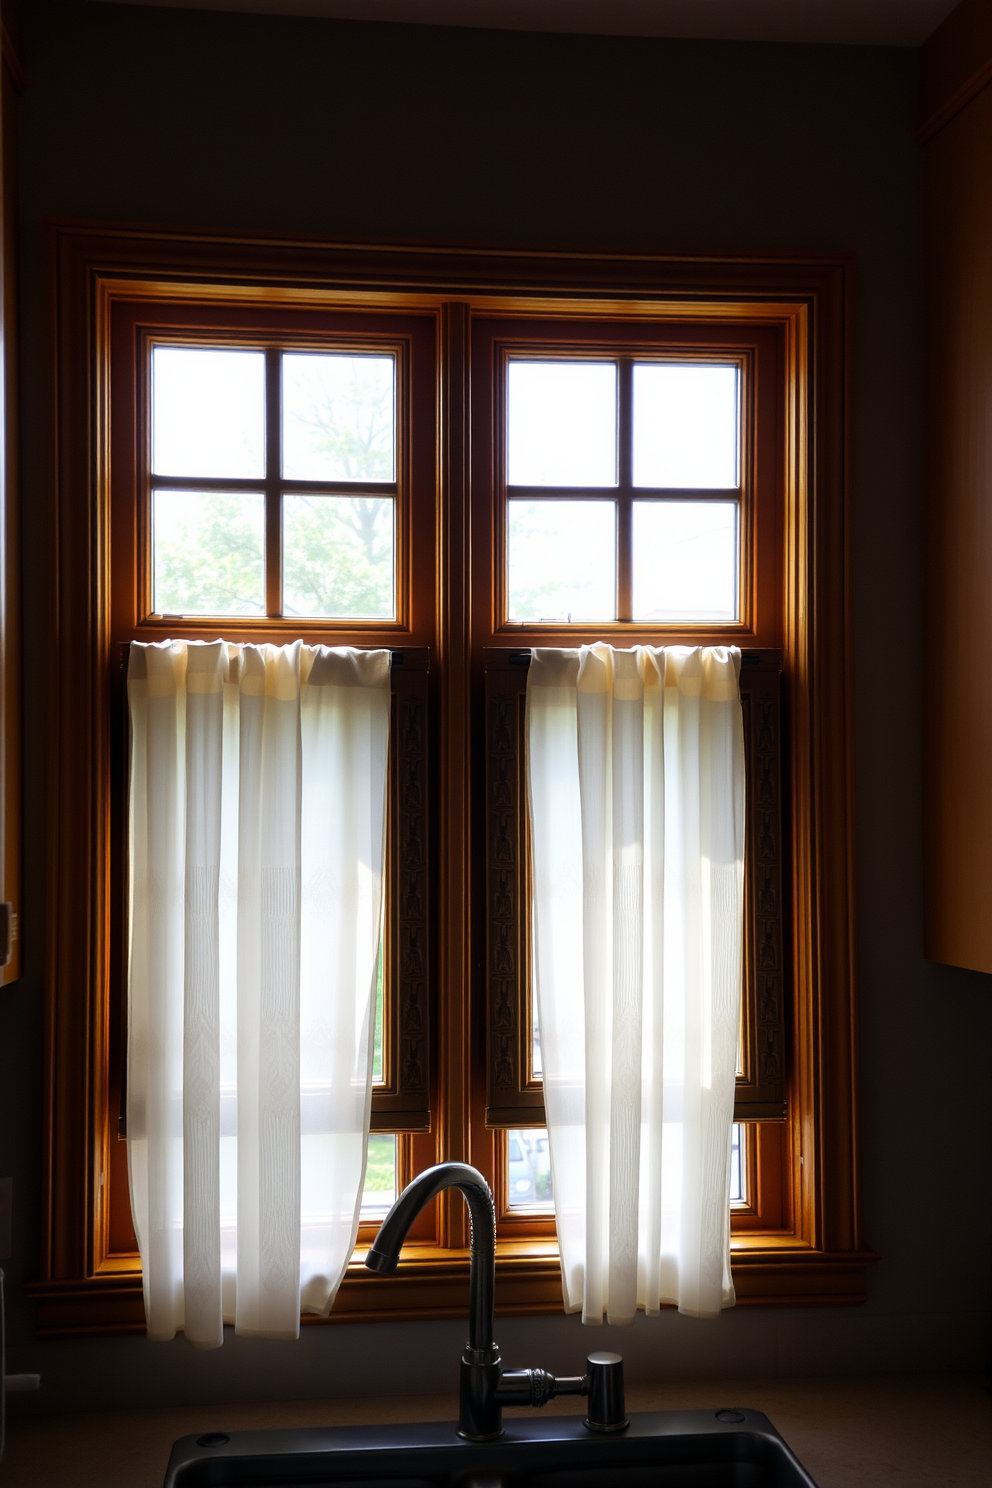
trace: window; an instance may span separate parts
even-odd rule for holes
[[[855,1176],[846,628],[846,265],[843,260],[701,261],[281,244],[69,228],[57,231],[58,606],[53,701],[50,1104],[46,1250],[37,1292],[42,1331],[141,1327],[141,1293],[127,1222],[117,1115],[120,841],[120,645],[172,633],[386,645],[405,659],[394,668],[395,736],[408,752],[391,777],[389,912],[385,929],[383,1077],[372,1124],[386,1155],[394,1142],[399,1181],[439,1158],[469,1158],[491,1178],[501,1214],[496,1305],[507,1311],[560,1307],[560,1282],[540,1144],[540,1088],[527,995],[526,957],[493,899],[520,891],[493,853],[501,829],[519,854],[522,817],[493,793],[519,790],[510,761],[492,750],[486,668],[513,701],[526,670],[513,661],[536,644],[726,639],[755,654],[752,736],[775,707],[781,654],[783,797],[762,809],[780,814],[778,929],[751,942],[779,978],[777,1046],[770,1049],[761,998],[742,1038],[742,1070],[752,1103],[741,1130],[741,1197],[734,1202],[736,1288],[742,1301],[855,1300],[864,1288]],[[444,1199],[421,1214],[398,1278],[384,1281],[353,1266],[331,1318],[461,1312],[467,1235],[462,1203]],[[148,380],[169,378],[169,355],[206,360],[204,397],[221,398],[222,363],[265,401],[263,449],[234,429],[224,467],[199,468],[206,455],[159,453]],[[528,523],[556,521],[574,505],[603,530],[595,543],[603,569],[576,603],[528,578]],[[240,553],[253,597],[232,613],[191,582],[211,512],[233,496]],[[298,399],[346,380],[379,411],[362,467],[329,450]],[[348,518],[369,517],[362,588],[320,587],[292,555],[300,512],[341,552]],[[515,390],[529,378],[572,387],[557,418],[559,464],[512,439]],[[660,420],[717,424],[704,469],[659,451],[647,433]],[[647,528],[706,554],[707,590],[684,582],[688,566],[638,567]],[[501,1107],[490,1083],[494,1009],[511,1008],[516,1065]],[[769,922],[775,893],[762,860],[747,889]],[[510,1001],[494,1000],[493,944],[512,962]],[[391,368],[394,432],[392,469],[387,455]],[[759,759],[752,809],[762,800],[764,763]]]
[[[396,619],[396,421],[398,349],[348,350],[333,344],[320,350],[152,343],[148,368],[151,612],[177,619],[192,616],[381,620]]]
[[[496,453],[505,462],[504,619],[518,623],[618,621],[651,624],[734,622],[739,618],[740,523],[742,505],[740,364],[683,355],[676,360],[648,359],[646,347],[638,355],[536,357],[507,353],[504,372],[505,446]]]
[[[782,1121],[787,1111],[782,933],[783,891],[780,804],[780,667],[782,630],[773,597],[782,593],[783,466],[774,416],[759,428],[756,406],[772,410],[784,404],[784,362],[779,335],[762,325],[625,323],[586,316],[581,322],[546,319],[540,323],[479,318],[473,323],[473,440],[477,529],[493,535],[474,571],[477,590],[489,584],[490,610],[477,609],[476,635],[485,677],[487,1121],[494,1129],[527,1122],[542,1131],[545,1118],[532,991],[524,733],[526,680],[531,644],[574,645],[604,637],[616,645],[727,642],[743,647],[742,688],[748,770],[746,971],[737,1102],[738,1121]],[[751,1131],[755,1173],[743,1169],[734,1229],[782,1228],[783,1148],[775,1133]],[[496,1178],[505,1220],[518,1233],[543,1210],[527,1182],[537,1138],[517,1137],[527,1160],[514,1164],[512,1131],[503,1141]]]
[[[188,330],[165,333],[145,324],[140,333],[140,365],[117,367],[112,400],[121,398],[120,384],[135,375],[149,438],[139,456],[137,576],[146,580],[135,622],[163,617],[173,635],[186,623],[209,618],[217,629],[231,620],[396,621],[399,609],[398,565],[399,494],[410,486],[405,449],[398,449],[399,428],[409,422],[406,341],[375,337],[368,346],[314,323],[309,333],[274,345],[270,334],[254,345],[249,327],[202,326],[193,342]],[[411,1084],[403,1079],[396,1032],[399,967],[389,958],[384,935],[378,975],[374,1077],[378,1120],[384,1120],[384,1098]],[[395,1193],[397,1156],[395,1135],[375,1134],[371,1148],[363,1211],[371,1222],[384,1211],[384,1196]],[[394,881],[417,877],[397,809],[392,812]],[[393,774],[409,783],[423,761],[411,752],[409,735],[394,732]],[[427,1083],[405,1090],[427,1125]],[[398,948],[401,922],[394,914],[389,926],[388,949]],[[120,1079],[124,1037],[113,1052],[111,1079]],[[398,686],[396,715],[412,701],[409,683]],[[111,915],[117,917],[123,895],[114,886]],[[111,1190],[123,1182],[119,1167],[111,1163]],[[126,1219],[126,1206],[111,1195],[116,1212]],[[407,886],[407,911],[418,891]],[[397,664],[413,660],[398,650]]]
[[[107,1078],[118,1138],[124,1133],[126,704],[123,665],[129,640],[172,637],[315,641],[390,646],[394,660],[387,879],[372,1146],[363,1210],[372,1226],[390,1190],[408,1174],[411,1133],[430,1130],[428,740],[427,701],[432,619],[433,448],[428,438],[414,452],[409,433],[415,410],[419,425],[433,429],[435,362],[430,323],[414,317],[316,313],[267,316],[216,305],[176,313],[173,304],[120,297],[112,309],[109,394],[116,427],[123,407],[134,421],[114,450],[108,489],[114,540],[111,581],[113,790],[108,908],[115,956],[109,969],[110,1021]],[[108,1139],[104,1175],[108,1254],[128,1258],[134,1251],[124,1142]]]
[[[506,1207],[509,1212],[520,1211],[545,1214],[553,1212],[554,1202],[548,1135],[546,1128],[507,1129],[505,1140],[506,1148]],[[731,1172],[729,1190],[729,1200],[732,1211],[749,1209],[754,1187],[748,1169],[748,1129],[743,1123],[735,1122],[732,1128]]]

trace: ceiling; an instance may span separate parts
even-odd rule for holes
[[[919,46],[954,7],[958,0],[113,0],[113,3],[168,5],[190,8],[518,30],[763,41]]]

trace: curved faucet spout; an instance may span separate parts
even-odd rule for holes
[[[468,1205],[471,1221],[469,1341],[460,1362],[458,1435],[475,1442],[492,1440],[502,1434],[502,1405],[544,1405],[548,1399],[564,1394],[592,1395],[599,1403],[584,1421],[593,1432],[623,1430],[627,1424],[623,1407],[622,1360],[611,1354],[589,1356],[590,1374],[559,1378],[541,1369],[505,1371],[493,1338],[496,1224],[492,1195],[484,1177],[472,1166],[450,1161],[433,1167],[416,1177],[396,1200],[382,1224],[364,1264],[372,1270],[386,1275],[396,1270],[402,1245],[414,1220],[426,1204],[445,1188],[458,1187]]]
[[[410,1227],[422,1208],[442,1190],[452,1187],[460,1190],[468,1206],[471,1221],[469,1338],[465,1356],[472,1365],[485,1365],[497,1362],[498,1352],[493,1341],[495,1251],[495,1215],[491,1191],[483,1176],[471,1165],[449,1161],[429,1168],[412,1181],[394,1203],[382,1224],[365,1262],[367,1268],[388,1275],[396,1269],[401,1249]]]

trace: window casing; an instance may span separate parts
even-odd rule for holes
[[[52,818],[48,1177],[45,1254],[36,1292],[42,1331],[142,1327],[137,1259],[114,1248],[106,1179],[118,1134],[110,1073],[113,1016],[112,858],[120,824],[113,822],[113,647],[165,635],[176,626],[142,609],[137,565],[119,561],[141,549],[139,489],[121,495],[121,471],[141,471],[138,378],[115,393],[112,368],[138,356],[143,325],[158,335],[289,339],[352,335],[367,345],[371,325],[409,347],[411,413],[410,456],[401,601],[395,621],[333,625],[335,642],[429,648],[426,846],[435,1023],[429,1040],[431,1127],[401,1137],[401,1176],[446,1157],[473,1160],[500,1190],[506,1135],[486,1123],[484,651],[587,640],[571,625],[519,626],[505,619],[495,399],[499,347],[541,344],[652,348],[734,350],[746,395],[767,409],[754,428],[757,452],[743,453],[739,619],[724,626],[654,628],[618,621],[593,629],[614,644],[721,638],[751,650],[781,650],[785,710],[782,958],[793,998],[784,1037],[788,1116],[754,1126],[750,1212],[735,1223],[735,1277],[741,1301],[857,1300],[869,1255],[861,1245],[855,1176],[854,1014],[850,906],[850,776],[846,612],[846,427],[848,267],[843,259],[718,262],[586,255],[571,258],[302,244],[55,228],[58,605],[52,685]],[[353,1265],[331,1319],[460,1313],[467,1237],[461,1205],[444,1200],[421,1216],[398,1278],[383,1282]],[[508,1312],[561,1307],[553,1225],[501,1221],[497,1306]],[[327,642],[328,625],[275,619],[223,625],[234,640],[287,631]],[[196,620],[188,634],[216,633],[216,622]],[[753,474],[776,471],[765,487]]]

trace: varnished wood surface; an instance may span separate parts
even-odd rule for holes
[[[16,60],[9,48],[5,31],[0,80],[0,280],[0,355],[3,365],[3,407],[0,416],[0,648],[0,780],[2,839],[0,846],[0,900],[11,904],[9,959],[0,969],[0,987],[12,983],[21,976],[23,935],[22,902],[22,684],[20,550],[20,490],[19,486],[16,277]]]
[[[992,81],[992,7],[987,0],[962,0],[925,43],[921,58],[921,118],[920,139],[925,142],[941,129]]]
[[[988,661],[988,639],[992,630],[992,278],[992,88],[987,88],[962,110],[927,146],[927,429],[925,539],[924,789],[925,953],[932,960],[992,972],[992,674]]]

